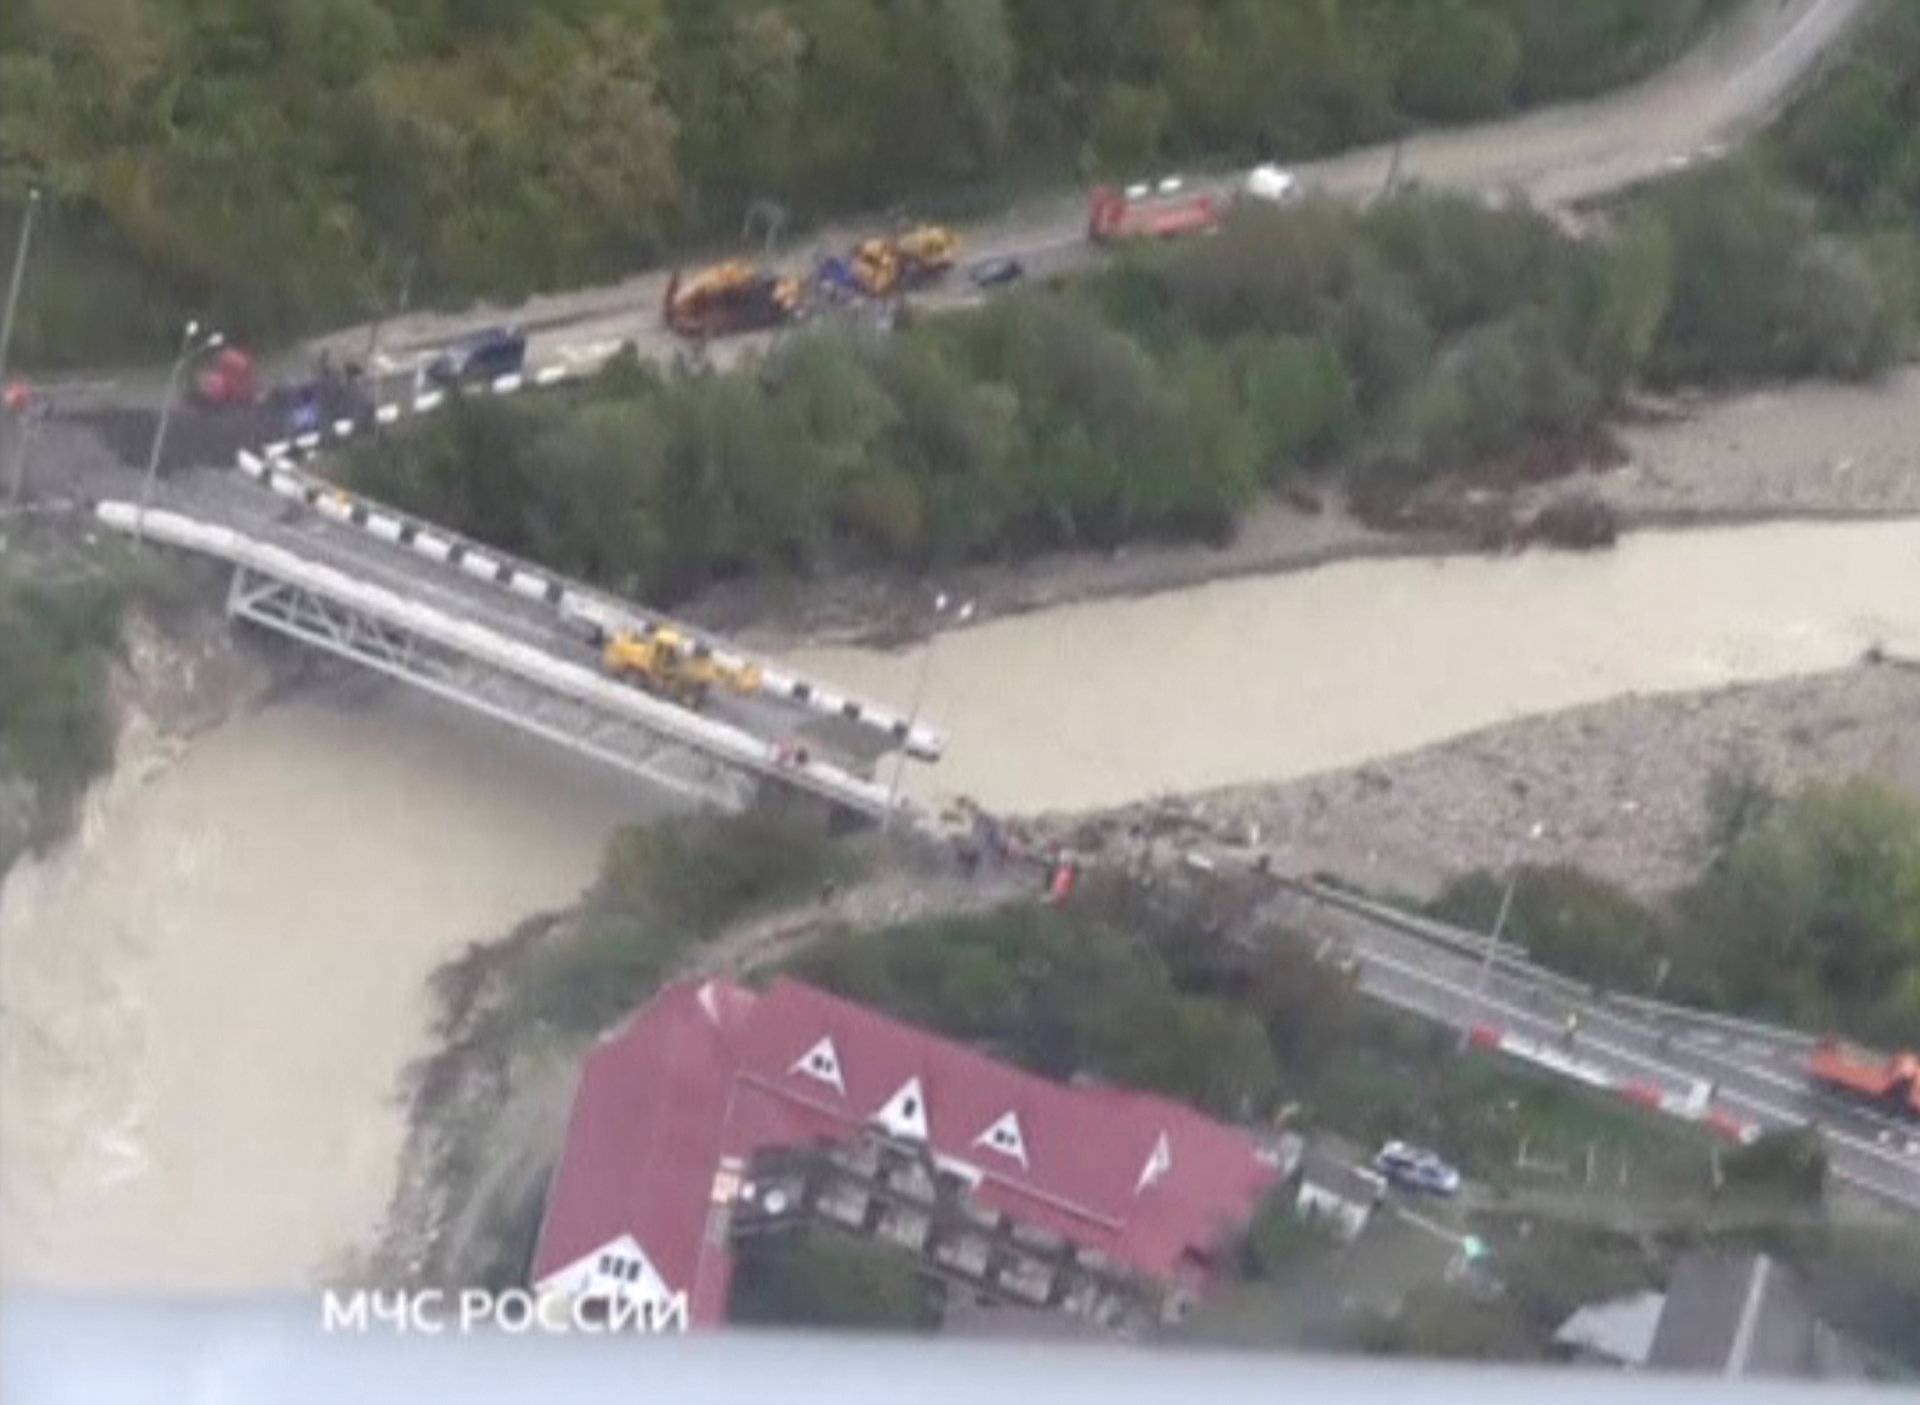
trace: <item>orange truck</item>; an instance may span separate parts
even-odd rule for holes
[[[1890,1057],[1854,1046],[1838,1039],[1828,1039],[1817,1046],[1811,1058],[1810,1073],[1813,1082],[1823,1090],[1853,1101],[1865,1103],[1887,1112],[1920,1119],[1920,1054],[1905,1051]]]
[[[662,316],[670,329],[681,336],[700,338],[777,327],[798,317],[804,308],[804,291],[798,279],[766,271],[746,261],[732,260],[695,271],[684,278],[679,270],[673,271],[664,296]]]
[[[1124,189],[1104,185],[1093,190],[1089,198],[1088,238],[1096,243],[1138,238],[1168,238],[1217,230],[1225,211],[1215,194],[1187,192],[1179,179],[1167,179],[1154,186],[1139,184]]]

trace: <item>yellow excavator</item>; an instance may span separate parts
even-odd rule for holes
[[[684,277],[678,269],[671,275],[663,301],[663,318],[670,329],[685,337],[709,337],[774,327],[797,318],[804,309],[804,288],[798,279],[764,270],[744,260],[731,260],[700,269]]]
[[[900,289],[917,287],[931,281],[952,268],[958,257],[960,245],[957,235],[946,226],[921,225],[892,238],[868,238],[855,246],[850,261],[851,270],[863,293],[871,297],[885,297]]]
[[[658,628],[644,635],[618,630],[604,640],[602,665],[610,675],[636,684],[645,690],[695,711],[702,707],[715,687],[748,696],[760,690],[761,670],[753,664],[731,665],[716,658],[708,647],[671,628]]]

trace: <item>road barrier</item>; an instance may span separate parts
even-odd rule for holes
[[[945,736],[905,716],[748,658],[703,632],[668,617],[578,586],[533,565],[315,477],[291,462],[285,443],[239,452],[235,461],[244,474],[276,494],[300,502],[325,516],[524,598],[549,605],[565,616],[592,622],[608,633],[623,630],[642,636],[670,628],[694,641],[695,652],[731,668],[758,667],[762,679],[760,694],[876,731],[917,759],[936,762],[944,753]]]
[[[1728,1140],[1744,1145],[1759,1136],[1762,1128],[1711,1106],[1711,1087],[1701,1080],[1692,1080],[1684,1091],[1677,1091],[1646,1079],[1622,1080],[1598,1063],[1578,1056],[1573,1045],[1560,1047],[1482,1023],[1469,1030],[1469,1046],[1487,1052],[1497,1052],[1599,1090],[1610,1091],[1639,1106],[1703,1126]]]
[[[877,819],[892,816],[917,825],[927,821],[917,806],[880,785],[821,758],[796,762],[779,744],[658,699],[602,673],[466,618],[461,618],[244,532],[170,511],[144,510],[131,503],[109,501],[95,505],[96,517],[108,527],[205,554],[336,600],[376,620],[549,690],[575,698],[613,716],[627,718],[663,738],[745,772],[816,794],[841,806]]]

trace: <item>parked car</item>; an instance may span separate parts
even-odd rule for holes
[[[526,335],[516,328],[493,327],[465,337],[447,347],[429,363],[426,372],[429,379],[439,384],[447,385],[474,380],[490,380],[499,376],[520,372],[524,364],[527,345]]]
[[[1433,1152],[1398,1141],[1388,1141],[1374,1157],[1374,1168],[1390,1182],[1400,1187],[1442,1196],[1452,1196],[1458,1192],[1462,1180],[1460,1172]]]
[[[1018,259],[1008,256],[995,256],[976,261],[968,270],[968,278],[977,287],[986,288],[1006,285],[1017,281],[1024,276],[1024,268]]]
[[[1242,186],[1242,195],[1248,200],[1271,204],[1286,204],[1301,198],[1304,192],[1298,177],[1291,171],[1270,163],[1263,163],[1250,170]]]

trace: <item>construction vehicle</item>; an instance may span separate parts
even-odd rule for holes
[[[1224,214],[1220,200],[1208,193],[1187,193],[1179,178],[1169,178],[1154,186],[1139,184],[1122,189],[1110,186],[1097,187],[1089,197],[1088,238],[1096,243],[1141,237],[1165,238],[1217,230]]]
[[[1824,1091],[1871,1106],[1880,1111],[1920,1119],[1920,1054],[1905,1052],[1889,1057],[1831,1038],[1818,1045],[1811,1058],[1810,1073],[1813,1082]]]
[[[608,673],[687,708],[700,710],[715,687],[748,696],[760,690],[761,671],[753,664],[730,665],[716,658],[709,647],[671,628],[657,628],[645,633],[617,630],[603,640],[602,663]]]
[[[942,225],[920,225],[894,237],[864,239],[853,249],[847,267],[859,289],[869,297],[884,297],[934,281],[953,267],[957,259],[961,242],[952,230]]]
[[[250,406],[258,403],[266,396],[266,387],[251,356],[239,347],[224,345],[205,357],[195,369],[192,382],[192,398],[199,408],[213,410]]]
[[[798,316],[804,307],[804,293],[799,279],[764,271],[748,261],[733,260],[705,267],[684,278],[676,269],[669,280],[663,303],[664,321],[673,332],[686,337],[710,337],[778,326]]]

